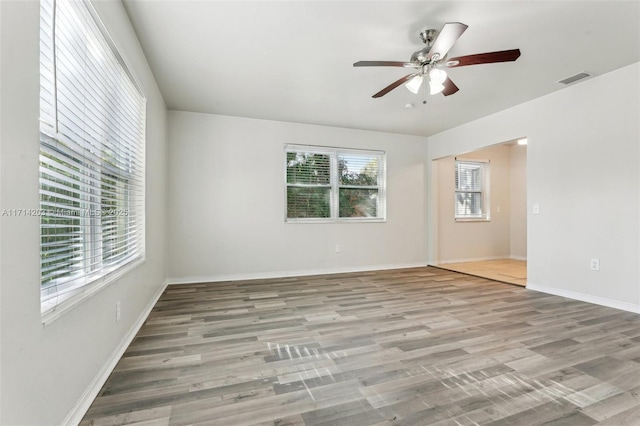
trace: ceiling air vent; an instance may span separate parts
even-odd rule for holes
[[[559,83],[567,85],[575,82],[588,77],[591,75],[585,72],[582,72],[568,77],[557,82]]]

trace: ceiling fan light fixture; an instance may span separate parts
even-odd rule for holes
[[[445,71],[435,68],[434,68],[430,70],[429,75],[430,81],[433,83],[442,85],[446,79],[447,75]]]
[[[410,91],[415,94],[417,94],[421,85],[423,81],[423,79],[422,75],[416,75],[405,84],[406,88]]]
[[[429,80],[430,94],[434,95],[442,92],[445,88],[443,84],[447,78],[447,73],[443,70],[433,68],[429,73]]]
[[[440,93],[445,89],[444,85],[438,83],[430,82],[429,86],[430,88],[430,94],[433,95]]]

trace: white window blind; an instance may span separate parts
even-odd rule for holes
[[[286,145],[285,149],[286,153],[286,221],[330,221],[335,220],[376,221],[385,220],[385,153],[380,151],[365,151],[295,145]]]
[[[456,160],[455,165],[455,219],[460,220],[468,219],[475,220],[489,220],[489,161],[476,161]]]
[[[42,0],[41,5],[40,62],[40,202],[41,228],[41,305],[44,313],[101,281],[110,273],[137,259],[144,258],[144,181],[145,99],[90,5],[81,1],[57,0]]]

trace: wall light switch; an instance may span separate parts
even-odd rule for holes
[[[533,204],[533,214],[537,214],[536,215],[540,213],[540,208],[539,204],[535,203],[537,204]]]

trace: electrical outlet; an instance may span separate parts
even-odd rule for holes
[[[599,271],[600,269],[599,259],[596,259],[594,258],[590,260],[590,269],[595,271]]]
[[[335,251],[336,253],[340,253],[341,252],[341,248],[340,245],[336,245],[335,247]]]
[[[117,324],[120,320],[121,316],[121,303],[122,302],[118,301],[116,303],[116,322]]]

